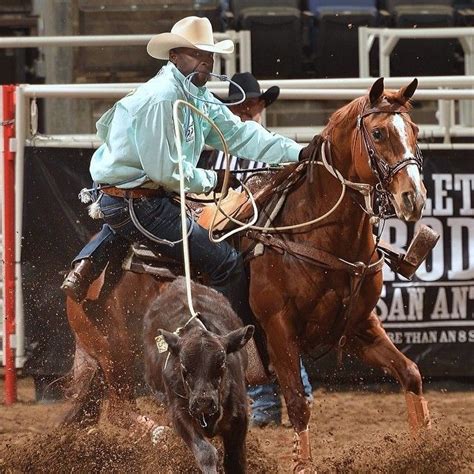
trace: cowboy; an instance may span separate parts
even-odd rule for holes
[[[256,78],[250,72],[234,73],[229,84],[228,98],[222,98],[218,97],[221,101],[227,104],[229,109],[243,121],[251,120],[261,124],[263,110],[272,104],[278,98],[280,91],[279,86],[273,86],[263,92]],[[204,151],[197,166],[207,167],[211,167],[216,170],[224,169],[226,165],[224,152],[214,150],[210,152]],[[252,161],[234,156],[230,158],[230,168],[234,171],[242,170],[259,169],[267,165],[265,162]],[[246,177],[247,173],[234,173],[235,177],[240,180]],[[238,86],[245,92],[245,101],[238,103],[242,98],[242,93]]]
[[[119,247],[125,242],[146,242],[149,247],[169,258],[182,259],[182,246],[178,243],[181,238],[180,209],[171,196],[179,191],[180,175],[172,115],[173,104],[179,99],[186,100],[212,119],[222,132],[231,153],[246,158],[273,164],[307,158],[308,151],[290,139],[269,132],[255,122],[242,122],[211,94],[205,86],[213,67],[215,54],[231,54],[234,48],[233,42],[228,39],[214,44],[212,26],[207,18],[187,17],[175,23],[170,33],[155,35],[148,44],[147,51],[153,58],[169,60],[158,74],[131,94],[120,100],[100,118],[97,124],[98,135],[104,142],[92,156],[90,170],[93,180],[99,184],[100,194],[97,204],[107,226],[86,246],[87,252],[81,252],[61,289],[79,302],[85,298],[89,285],[100,273],[111,249],[116,250],[114,243],[119,235]],[[190,258],[194,269],[208,276],[210,285],[228,297],[235,310],[244,322],[250,321],[251,313],[248,302],[248,284],[240,254],[226,242],[215,244],[209,240],[207,231],[188,218]],[[180,113],[180,124],[184,132],[182,153],[184,172],[184,184],[187,192],[202,193],[222,190],[224,173],[198,168],[196,164],[205,144],[221,150],[222,142],[204,119],[186,109]],[[195,72],[190,81],[185,78]]]
[[[229,109],[243,121],[254,121],[261,124],[263,111],[278,99],[280,92],[279,86],[272,86],[263,93],[257,79],[250,72],[234,73],[229,84],[228,98],[220,99],[225,103],[232,104],[240,100],[243,94],[237,86],[241,87],[245,93],[246,98],[242,103],[235,105],[229,105]],[[282,407],[279,384],[273,383],[249,386],[247,392],[252,400],[250,426],[261,427],[272,425],[280,425],[282,421]],[[266,163],[246,160],[236,157],[230,157],[230,166],[233,171],[245,170],[247,177],[250,170],[259,170]],[[212,152],[210,157],[201,158],[199,165],[207,161],[209,165],[213,164],[214,169],[220,169],[226,166],[223,152]],[[306,397],[309,403],[313,403],[312,387],[306,369],[301,361],[301,375]],[[238,173],[234,174],[240,178]]]

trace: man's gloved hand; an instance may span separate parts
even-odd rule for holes
[[[222,190],[224,179],[225,174],[225,170],[218,170],[216,171],[217,177],[217,181],[215,186],[214,189],[215,192],[221,192]],[[241,186],[241,182],[237,179],[233,173],[230,173],[229,176],[228,184],[228,188],[237,188]]]
[[[320,135],[315,135],[311,141],[306,147],[302,148],[299,154],[298,161],[302,161],[310,159],[317,151],[323,139]]]

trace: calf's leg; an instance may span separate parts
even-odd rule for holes
[[[229,430],[223,433],[224,455],[224,469],[225,473],[240,474],[246,472],[246,446],[245,444],[248,424],[246,415],[243,412],[242,416],[234,418]]]
[[[181,410],[176,406],[171,408],[174,427],[178,433],[193,453],[199,468],[203,473],[210,474],[217,474],[218,454],[216,449],[208,440],[195,430],[192,420],[188,417],[183,417],[183,415],[174,415]]]
[[[405,392],[410,429],[415,436],[422,428],[430,428],[431,422],[427,403],[423,396],[421,375],[416,364],[409,359],[396,348],[387,335],[375,313],[371,313],[368,319],[355,328],[349,339],[349,349],[364,361],[370,365],[384,369],[398,380]]]

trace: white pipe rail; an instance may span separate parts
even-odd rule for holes
[[[151,34],[144,34],[140,35],[93,35],[71,36],[48,36],[26,37],[0,37],[0,49],[5,48],[28,48],[51,47],[98,47],[146,45],[153,35]],[[229,30],[225,32],[214,32],[214,38],[218,41],[228,39],[232,40],[236,45],[239,50],[239,71],[251,71],[251,37],[249,31],[239,31]],[[234,74],[237,68],[236,51],[232,55],[228,55],[221,57],[216,57],[216,67],[220,67],[221,60],[225,62],[225,70],[228,75]]]
[[[474,75],[474,27],[442,28],[379,28],[359,27],[358,32],[359,64],[359,75],[362,77],[370,77],[370,51],[375,41],[375,37],[379,39],[379,75],[386,77],[390,76],[390,56],[399,39],[451,38],[458,39],[464,51],[464,68],[466,76],[470,76]],[[460,104],[460,120],[463,125],[474,126],[474,102],[467,102],[465,101]]]
[[[103,142],[94,134],[68,135],[65,134],[51,135],[38,134],[24,142],[26,146],[46,148],[73,148],[94,149],[100,146]],[[323,130],[324,126],[317,126],[313,127],[272,127],[272,131],[290,138],[299,143],[304,144],[309,143],[312,138]],[[474,143],[419,143],[420,149],[439,150],[474,150]],[[444,136],[445,130],[441,127],[433,127],[420,125],[419,139],[425,139]],[[458,129],[451,130],[451,136],[460,138],[467,137],[471,138],[474,134],[474,128],[461,127]]]
[[[63,85],[24,85],[20,86],[24,97],[31,98],[120,98],[124,96],[135,88],[128,85],[124,88],[122,84],[106,85],[101,85],[65,84]],[[367,89],[318,89],[314,88],[302,89],[289,89],[284,88],[280,90],[280,99],[303,100],[336,100],[353,99],[365,94]],[[437,100],[442,99],[446,100],[469,99],[474,99],[474,89],[418,89],[416,93],[416,100]],[[214,84],[209,84],[208,90],[217,92],[221,89],[213,86]]]
[[[370,50],[377,36],[379,39],[379,59],[380,75],[385,76],[390,76],[390,65],[389,61],[390,55],[399,39],[454,38],[459,39],[464,51],[466,57],[465,68],[466,75],[474,75],[474,69],[473,57],[474,53],[474,27],[442,28],[380,28],[360,27],[358,31],[359,39],[359,72],[361,77],[369,77],[369,58]]]
[[[275,85],[283,89],[350,89],[354,88],[368,89],[374,82],[374,78],[345,78],[343,79],[307,79],[279,80],[260,80],[259,83],[264,90]],[[470,88],[474,83],[474,76],[426,76],[418,78],[419,84],[418,89],[459,88]],[[41,85],[42,91],[55,91],[61,88],[68,91],[72,87],[79,89],[120,88],[132,90],[143,84],[141,83],[107,83],[55,84]],[[384,80],[385,87],[392,89],[397,89],[410,83],[414,77],[389,77]],[[213,92],[228,92],[228,83],[221,81],[208,83],[208,88]]]
[[[129,35],[91,35],[57,36],[47,36],[5,37],[0,37],[0,48],[35,48],[48,46],[53,47],[69,47],[108,46],[123,46],[146,45],[150,39],[155,35],[151,34],[131,34]],[[241,32],[237,32],[233,30],[229,30],[224,33],[218,32],[214,32],[214,38],[219,41],[226,39],[230,39],[234,41],[240,41],[242,37]]]
[[[375,78],[362,78],[314,79],[268,80],[260,80],[259,83],[264,90],[274,85],[284,89],[314,89],[363,88],[368,89],[374,82]],[[466,88],[471,87],[474,83],[474,75],[472,76],[426,76],[418,78],[419,84],[418,89],[434,89],[442,87],[447,88]],[[397,89],[407,85],[413,80],[414,76],[409,77],[386,77],[384,81],[385,87],[392,89]],[[211,86],[216,89],[228,90],[228,85],[222,82],[213,82]]]

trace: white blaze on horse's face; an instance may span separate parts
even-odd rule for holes
[[[416,221],[420,219],[426,200],[426,191],[419,168],[416,164],[409,164],[394,176],[394,185],[392,191],[393,203],[397,216],[401,219],[407,221]],[[403,148],[403,156],[399,156],[398,161],[412,157],[416,152],[415,146],[410,146],[407,125],[401,114],[394,114],[392,117],[392,124],[394,129]]]

